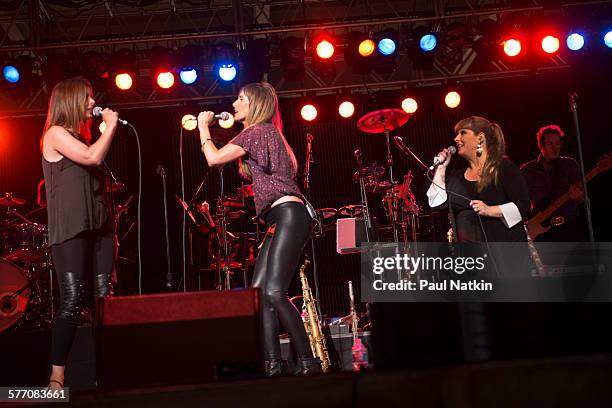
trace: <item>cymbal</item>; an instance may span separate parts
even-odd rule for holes
[[[362,215],[363,213],[363,205],[347,205],[342,207],[338,210],[338,214],[351,217],[357,217]]]
[[[368,113],[360,118],[357,123],[357,127],[362,131],[368,133],[382,133],[386,130],[394,130],[404,125],[408,120],[410,116],[409,114],[400,109],[382,109]]]
[[[21,198],[14,197],[10,194],[7,193],[4,197],[0,197],[0,205],[3,206],[18,206],[26,204],[26,200]]]

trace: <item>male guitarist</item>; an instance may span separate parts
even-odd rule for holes
[[[531,203],[532,215],[536,215],[542,211],[546,210],[553,201],[567,192],[570,199],[554,212],[552,216],[541,225],[537,223],[528,223],[530,234],[535,241],[552,242],[582,241],[586,240],[585,225],[581,204],[585,198],[582,188],[580,170],[577,161],[569,157],[560,156],[561,145],[564,134],[560,127],[556,125],[550,125],[538,129],[537,140],[540,153],[538,158],[522,165],[521,170],[528,184]],[[540,227],[546,228],[551,227],[545,233]]]

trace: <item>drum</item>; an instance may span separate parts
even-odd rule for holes
[[[20,263],[37,263],[44,262],[47,257],[47,244],[47,235],[46,226],[34,223],[20,223],[22,224],[10,225],[3,233],[3,252],[6,259],[13,262]]]
[[[23,270],[5,259],[0,258],[0,331],[3,331],[11,327],[21,320],[25,313],[32,297],[32,291],[29,284],[29,281]]]

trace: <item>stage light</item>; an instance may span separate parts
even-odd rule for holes
[[[368,38],[360,42],[358,49],[359,54],[364,57],[365,57],[371,56],[375,49],[375,45],[374,41]]]
[[[503,42],[503,50],[506,55],[510,57],[514,57],[520,54],[520,53],[522,49],[521,42],[515,38],[511,38]]]
[[[394,40],[390,38],[384,38],[379,41],[378,46],[378,51],[383,55],[387,56],[392,55],[395,53],[396,49],[396,44]]]
[[[334,54],[335,49],[332,43],[326,40],[321,40],[316,46],[316,53],[318,57],[323,59],[327,59],[331,58]]]
[[[175,79],[174,74],[170,72],[161,72],[157,74],[157,84],[160,88],[164,89],[168,89],[172,87],[174,85]]]
[[[100,127],[98,127],[101,134],[106,130],[106,123],[103,121],[102,121],[99,126]]]
[[[353,103],[349,101],[343,101],[339,106],[338,111],[340,115],[344,118],[347,118],[352,117],[355,111],[355,107]]]
[[[420,49],[424,52],[432,52],[437,46],[438,40],[435,34],[431,33],[429,33],[420,37],[419,41],[419,45]]]
[[[3,68],[3,74],[6,81],[10,83],[17,83],[20,79],[20,75],[19,70],[15,67],[11,65],[8,65]]]
[[[604,43],[608,48],[612,48],[612,31],[609,31],[605,33],[604,38]]]
[[[179,73],[180,81],[187,85],[193,84],[197,79],[198,77],[196,69],[192,68],[190,69],[182,69]]]
[[[455,91],[451,91],[446,94],[445,99],[445,103],[449,108],[453,109],[459,106],[461,101],[461,98],[459,93]]]
[[[189,114],[187,114],[182,117],[181,122],[182,128],[188,131],[191,131],[195,129],[196,129],[197,125],[198,125],[196,116]]]
[[[119,90],[127,90],[132,87],[136,78],[136,74],[138,71],[136,67],[136,58],[132,50],[126,49],[122,49],[110,55],[110,76]]]
[[[542,40],[541,45],[543,51],[549,54],[553,54],[559,50],[560,44],[559,38],[556,37],[551,35],[547,35],[549,36],[545,36]]]
[[[412,114],[416,112],[418,108],[418,104],[416,100],[412,98],[406,98],[402,101],[401,105],[402,109],[407,113]]]
[[[128,90],[132,87],[133,83],[133,79],[129,73],[121,73],[116,75],[115,79],[115,83],[118,88],[122,90]]]
[[[573,33],[568,36],[566,41],[568,49],[575,51],[582,49],[585,44],[585,41],[584,36],[578,33]]]
[[[228,129],[232,127],[235,121],[234,118],[234,117],[230,112],[228,119],[226,120],[219,119],[218,122],[219,126],[223,128]]]
[[[237,67],[232,64],[223,64],[219,66],[218,73],[219,77],[224,81],[228,82],[232,81],[236,78],[237,74],[237,69],[235,68]]]
[[[317,110],[315,106],[311,104],[306,104],[301,108],[301,112],[300,112],[303,119],[307,121],[313,121],[317,116]]]

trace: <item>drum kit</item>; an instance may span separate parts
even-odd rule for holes
[[[2,215],[0,223],[0,332],[25,325],[31,328],[47,327],[51,324],[57,299],[50,254],[47,245],[47,229],[44,224],[32,221],[41,216],[38,209],[23,215],[16,209],[26,204],[26,200],[16,197],[11,193],[4,193],[0,198],[0,208]]]
[[[446,230],[440,213],[432,212],[425,213],[419,205],[411,189],[413,178],[411,170],[404,176],[401,182],[395,179],[393,171],[393,159],[390,147],[390,133],[407,123],[410,115],[399,109],[381,109],[366,114],[358,120],[357,125],[358,129],[368,134],[385,134],[387,153],[386,160],[387,168],[376,165],[364,165],[361,158],[361,151],[357,148],[355,155],[359,166],[353,175],[353,181],[360,184],[361,196],[361,204],[344,206],[337,210],[332,208],[325,208],[318,210],[322,222],[323,230],[333,224],[337,218],[345,217],[362,218],[369,231],[376,236],[367,239],[385,240],[389,237],[396,242],[404,242],[422,240],[434,241],[439,240],[441,231]],[[377,218],[374,227],[370,217],[371,211],[368,203],[372,203],[373,199],[382,206],[384,216]],[[385,179],[385,174],[388,169],[388,179]]]

